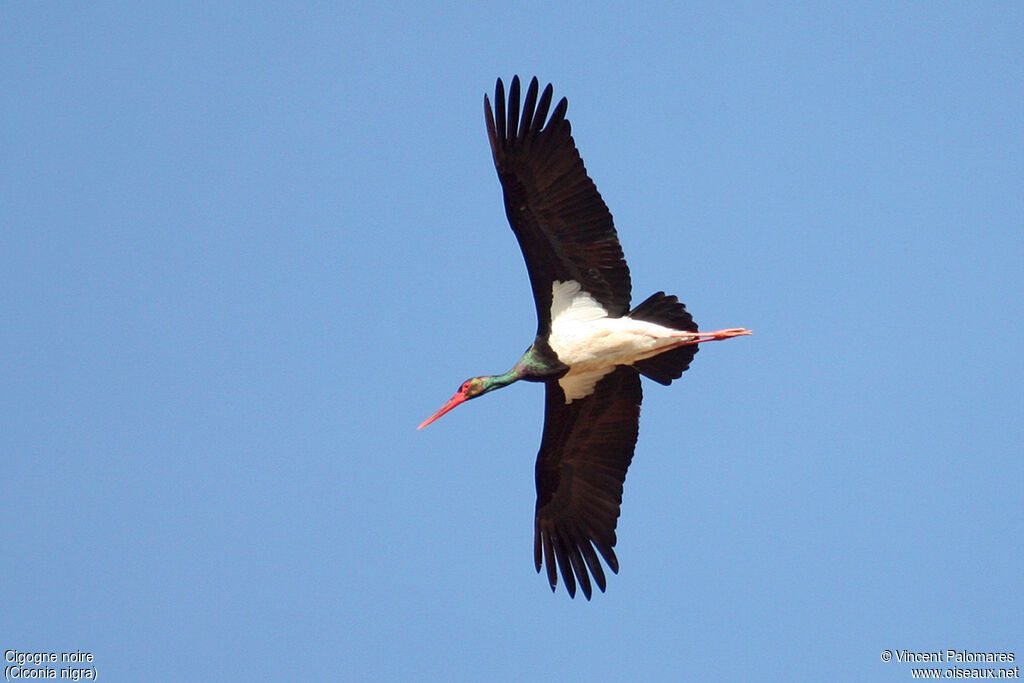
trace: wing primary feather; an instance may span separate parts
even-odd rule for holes
[[[568,103],[567,98],[563,97],[558,103],[554,111],[551,116],[550,121],[553,122],[563,123],[567,125],[570,123],[565,119]]]
[[[495,115],[494,120],[497,127],[497,143],[499,148],[507,138],[506,120],[506,102],[504,85],[501,79],[497,79],[495,94]],[[499,158],[496,153],[495,160],[497,162]]]
[[[617,574],[619,570],[619,564],[613,548],[610,546],[606,546],[598,545],[598,550],[607,564],[614,574]]]
[[[542,93],[536,108],[531,126],[534,131],[539,131],[543,128],[550,106],[553,93],[553,88],[551,84],[548,84]]]
[[[606,581],[604,573],[599,560],[590,541],[586,532],[577,527],[577,535],[581,540],[577,543],[581,549],[583,557],[592,574],[599,589],[604,593],[606,586]]]
[[[533,120],[537,97],[538,87],[537,77],[533,77],[527,90],[526,98],[523,104],[522,114],[518,134],[519,139],[526,138],[531,131],[531,125]]]
[[[569,556],[574,573],[575,573],[581,589],[585,597],[590,601],[592,594],[592,588],[589,575],[583,555],[583,551],[584,545],[588,543],[579,533],[576,525],[570,521],[565,525],[566,535],[570,538]]]
[[[572,566],[572,570],[576,576],[581,590],[587,600],[590,600],[592,596],[592,587],[590,582],[590,578],[583,560],[580,550],[578,546],[573,545],[568,550],[569,558]]]
[[[573,573],[571,561],[569,559],[569,552],[567,547],[566,540],[556,528],[551,530],[554,537],[554,548],[559,568],[567,591],[571,597],[575,597],[576,587],[576,582]]]
[[[551,535],[547,530],[542,531],[538,530],[538,534],[543,537],[543,541],[546,569],[547,567],[547,574],[550,586],[553,592],[557,584],[557,578],[555,558]]]
[[[509,87],[507,129],[508,133],[515,134],[518,127],[520,96],[520,82],[517,74],[512,80]]]
[[[489,142],[492,152],[492,156],[496,164],[499,163],[501,153],[497,138],[497,132],[495,128],[495,119],[488,96],[485,94],[484,98],[485,110],[485,121],[488,133]]]
[[[540,530],[539,525],[535,523],[534,550],[534,556],[535,568],[538,573],[541,571],[543,558],[542,553],[542,534]]]

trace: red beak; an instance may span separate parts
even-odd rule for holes
[[[417,429],[421,429],[427,426],[437,420],[445,414],[466,400],[466,394],[461,391],[451,398],[435,413],[421,424]]]

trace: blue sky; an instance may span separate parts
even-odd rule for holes
[[[1024,315],[1024,7],[1019,3],[512,3],[204,4],[5,3],[0,12],[0,452],[3,472],[0,649],[89,652],[106,680],[794,680],[905,681],[911,666],[880,661],[882,650],[1024,652],[1023,562]],[[647,383],[637,453],[627,479],[617,549],[622,569],[591,602],[551,593],[532,567],[533,463],[541,431],[543,390],[521,383],[460,408],[420,433],[415,430],[468,376],[505,371],[531,342],[535,321],[525,269],[504,215],[481,116],[483,94],[514,73],[537,76],[567,98],[576,142],[617,223],[638,300],[659,289],[678,294],[704,329],[745,325],[757,334],[704,348],[683,380],[667,388]]]

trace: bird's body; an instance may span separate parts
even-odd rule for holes
[[[553,283],[551,332],[547,342],[560,363],[568,366],[569,371],[558,380],[568,403],[591,394],[595,382],[621,365],[630,366],[674,348],[691,345],[701,340],[701,334],[695,331],[674,329],[662,324],[626,315],[617,317],[612,316],[574,281]]]
[[[591,595],[591,576],[603,592],[606,582],[598,553],[615,573],[619,566],[613,548],[624,479],[636,442],[641,399],[640,373],[666,386],[683,374],[696,354],[698,343],[750,333],[740,327],[702,334],[678,298],[658,292],[630,311],[630,277],[609,212],[582,164],[565,117],[567,102],[563,97],[548,119],[552,88],[549,84],[539,96],[537,79],[532,79],[520,114],[519,79],[513,78],[506,107],[503,84],[499,78],[495,92],[496,117],[485,96],[485,117],[496,167],[504,190],[506,211],[526,261],[537,308],[538,326],[535,342],[512,368],[502,375],[476,377],[464,382],[457,393],[419,428],[424,427],[463,402],[521,379],[546,384],[545,426],[536,465],[535,565],[538,571],[545,565],[552,591],[557,583],[557,566],[572,596],[578,581],[588,600]]]

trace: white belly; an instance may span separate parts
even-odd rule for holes
[[[689,334],[647,321],[634,320],[628,317],[608,317],[605,309],[573,281],[554,283],[553,290],[551,333],[547,342],[563,364],[570,366],[569,372],[558,381],[565,394],[567,403],[590,394],[596,382],[619,365],[630,365],[677,345]]]
[[[590,371],[630,364],[655,355],[670,346],[678,345],[685,333],[650,322],[633,320],[628,317],[616,318],[605,318],[582,322],[569,322],[559,325],[553,325],[549,343],[561,362],[569,366],[574,371]]]

